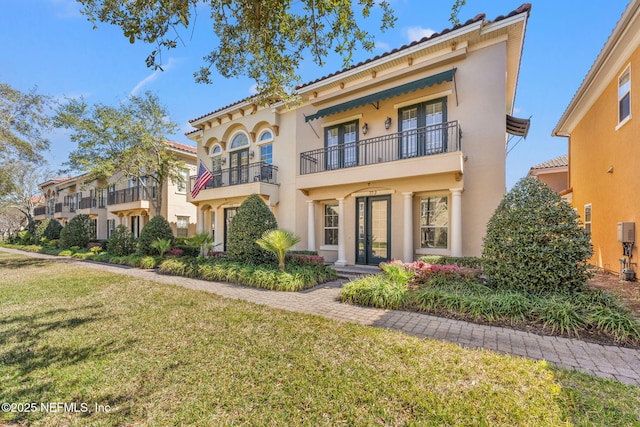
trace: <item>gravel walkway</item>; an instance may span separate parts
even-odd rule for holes
[[[640,350],[596,344],[574,339],[544,336],[506,328],[480,325],[462,321],[436,317],[425,314],[363,307],[340,303],[337,299],[343,281],[330,282],[307,291],[295,293],[270,291],[235,285],[159,274],[153,270],[145,270],[26,252],[0,247],[0,251],[63,262],[71,263],[77,266],[133,276],[148,280],[181,286],[192,289],[210,292],[229,298],[240,299],[280,309],[317,315],[337,320],[402,331],[418,337],[447,341],[471,348],[482,348],[536,360],[545,360],[559,367],[580,370],[599,377],[616,379],[627,384],[640,385]]]

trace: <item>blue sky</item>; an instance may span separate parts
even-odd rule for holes
[[[184,45],[163,55],[164,72],[147,69],[144,60],[152,48],[140,43],[130,44],[119,28],[102,23],[97,30],[79,13],[80,7],[74,0],[22,0],[3,2],[0,18],[0,81],[25,92],[37,85],[38,91],[59,99],[82,96],[90,103],[116,104],[129,95],[149,90],[157,94],[170,113],[171,118],[181,126],[180,133],[168,137],[179,142],[193,144],[183,135],[190,127],[187,121],[251,95],[253,83],[245,78],[227,80],[217,77],[213,85],[195,84],[193,74],[202,63],[200,58],[210,51],[214,38],[202,9],[194,32],[183,31]],[[526,175],[531,166],[566,153],[566,139],[549,136],[551,132],[627,5],[627,0],[592,1],[558,0],[534,1],[527,29],[517,92],[515,116],[532,119],[530,134],[507,157],[507,187]],[[358,52],[356,62],[400,46],[424,35],[450,27],[449,19],[452,0],[391,0],[398,20],[394,28],[384,33],[376,32],[376,49],[372,53]],[[521,1],[493,0],[468,0],[459,17],[461,22],[485,12],[488,20],[506,14],[521,5]],[[59,169],[73,147],[62,130],[51,132],[52,148],[46,155],[52,170]],[[304,83],[343,68],[338,58],[330,58],[323,69],[307,61],[300,71]]]

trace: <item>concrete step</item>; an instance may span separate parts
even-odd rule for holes
[[[379,273],[381,271],[379,267],[375,266],[353,265],[355,266],[333,266],[337,273],[339,278],[349,280],[354,280],[362,277]]]

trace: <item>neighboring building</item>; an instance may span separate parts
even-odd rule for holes
[[[553,159],[531,167],[527,177],[535,178],[549,186],[552,190],[566,198],[572,194],[569,190],[568,165],[568,155],[563,155]]]
[[[35,219],[56,218],[64,225],[77,214],[87,214],[94,222],[97,239],[108,239],[117,225],[126,225],[137,238],[143,227],[155,214],[151,201],[155,198],[155,187],[149,187],[149,195],[137,180],[117,175],[105,180],[97,180],[86,174],[73,177],[53,179],[39,185],[46,202],[45,210],[39,211]],[[161,214],[168,220],[176,236],[188,236],[195,233],[196,213],[194,206],[186,202],[186,193],[188,177],[196,172],[196,151],[195,147],[174,142],[167,142],[173,153],[186,163],[183,173],[184,182],[180,184],[169,181],[164,186],[164,190]]]
[[[198,229],[213,232],[216,243],[225,248],[227,229],[240,203],[253,192],[261,195],[274,212],[280,227],[292,230],[303,239],[299,247],[315,251],[336,264],[374,264],[392,259],[411,261],[424,254],[480,256],[486,224],[505,193],[505,149],[508,128],[521,128],[523,121],[510,125],[527,21],[531,7],[527,4],[490,22],[481,14],[470,21],[298,87],[300,105],[288,106],[278,103],[265,108],[246,99],[190,121],[196,130],[187,135],[198,144],[198,158],[214,175],[197,197],[187,196],[198,208]]]
[[[623,250],[617,235],[617,226],[619,222],[637,223],[640,218],[640,169],[638,165],[640,150],[638,139],[640,132],[640,122],[634,115],[640,115],[636,96],[640,88],[640,0],[633,0],[629,4],[569,105],[552,132],[554,136],[568,137],[569,169],[569,185],[572,190],[572,204],[580,215],[586,227],[590,230],[594,247],[593,263],[598,267],[611,271],[618,271]],[[638,257],[638,250],[634,248],[632,262]]]

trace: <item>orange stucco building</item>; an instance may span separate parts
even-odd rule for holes
[[[586,227],[591,230],[594,253],[592,261],[597,267],[613,272],[618,272],[621,266],[620,260],[623,256],[623,245],[618,239],[618,223],[629,222],[639,225],[640,217],[640,108],[636,97],[640,90],[640,0],[632,0],[627,7],[599,55],[553,131],[554,136],[568,137],[569,169],[569,185],[572,191],[572,204],[580,215]],[[635,270],[639,255],[636,244],[632,250],[631,267]]]

